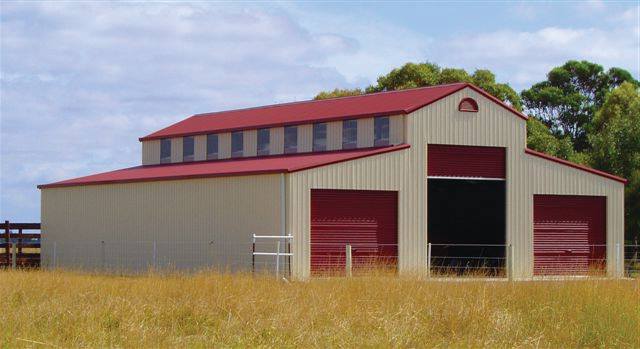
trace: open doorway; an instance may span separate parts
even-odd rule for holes
[[[465,179],[455,178],[428,178],[428,240],[431,245],[431,262],[432,270],[450,273],[478,273],[492,276],[505,275],[506,230],[506,189],[504,180]]]

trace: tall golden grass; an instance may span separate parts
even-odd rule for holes
[[[277,281],[272,277],[205,272],[189,275],[172,275],[114,276],[63,271],[1,271],[0,276],[0,296],[4,305],[0,314],[0,341],[4,347],[256,347],[590,347],[640,347],[640,280],[588,280],[515,282],[493,281],[433,281],[380,274],[350,278],[326,278],[300,282]]]

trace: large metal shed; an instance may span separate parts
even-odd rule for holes
[[[503,246],[482,256],[501,260],[515,279],[547,274],[586,274],[596,261],[611,276],[622,275],[624,179],[526,149],[526,116],[471,84],[452,84],[439,86],[317,101],[309,101],[196,115],[142,138],[142,166],[41,185],[42,196],[43,265],[97,267],[117,263],[120,267],[134,269],[162,260],[179,268],[217,267],[244,270],[252,267],[252,234],[292,235],[290,269],[295,277],[307,277],[327,266],[344,264],[344,244],[357,245],[354,255],[364,262],[384,260],[402,273],[424,272],[433,255],[430,248],[454,254],[448,244],[473,255],[465,245]]]

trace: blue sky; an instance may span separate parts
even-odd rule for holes
[[[544,79],[546,71],[571,59],[587,59],[608,67],[619,66],[639,77],[640,34],[638,2],[449,2],[252,2],[248,3],[178,2],[0,2],[0,175],[0,219],[40,221],[40,197],[35,185],[140,164],[140,145],[137,138],[195,113],[312,98],[318,91],[340,87],[364,87],[389,70],[409,61],[430,61],[445,66],[492,69],[501,82],[507,82],[518,91]]]

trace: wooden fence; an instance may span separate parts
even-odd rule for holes
[[[0,224],[0,232],[3,232],[0,236],[0,267],[28,267],[35,268],[40,266],[40,232],[41,227],[41,223],[12,223],[6,221]],[[23,231],[33,231],[38,229],[38,233],[26,233]]]

